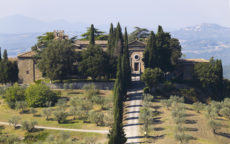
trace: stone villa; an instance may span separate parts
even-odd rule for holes
[[[28,84],[32,83],[40,79],[42,79],[42,74],[38,68],[37,67],[34,57],[37,53],[33,51],[29,51],[18,55],[18,59],[19,77],[19,83]],[[137,40],[130,43],[129,42],[130,62],[133,74],[140,74],[144,72],[144,64],[142,60],[143,58],[143,53],[145,49],[146,45],[146,44],[140,41]],[[184,80],[189,80],[193,79],[193,68],[195,63],[205,62],[209,62],[207,60],[201,59],[181,59],[179,63],[178,71],[180,71],[179,75],[180,74]],[[87,48],[89,41],[77,40],[74,45],[75,47],[75,51],[77,52],[82,51],[82,50]],[[95,44],[100,46],[101,47],[105,50],[107,49],[107,41],[105,40],[101,40],[99,41],[95,41]],[[55,31],[55,38],[61,37],[65,39],[67,38],[68,40],[68,36],[64,35],[64,32],[59,33]]]

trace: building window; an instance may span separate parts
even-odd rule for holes
[[[134,56],[135,60],[139,60],[140,59],[139,55],[136,55]]]
[[[29,74],[29,71],[26,71],[26,74]]]
[[[139,71],[139,63],[134,63],[134,69],[135,71]]]

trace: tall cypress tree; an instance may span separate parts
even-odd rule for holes
[[[117,76],[114,87],[114,99],[113,97],[114,103],[114,122],[111,132],[110,130],[109,139],[109,144],[125,144],[126,140],[126,139],[122,123],[123,115],[122,117],[123,111],[123,97],[122,80],[122,73],[121,58],[119,55],[118,59],[117,72]]]
[[[144,63],[146,68],[155,68],[157,66],[158,62],[157,57],[158,53],[156,48],[156,44],[155,35],[153,31],[151,31],[149,38],[147,42],[147,44],[146,48],[144,52]]]
[[[114,30],[113,25],[111,22],[110,28],[108,40],[108,47],[107,52],[111,57],[113,55],[114,47],[114,40],[115,42],[114,37],[115,39],[114,34]]]
[[[115,37],[114,51],[114,55],[117,56],[121,56],[123,54],[124,44],[123,36],[120,24],[119,22],[116,28]]]
[[[0,63],[2,59],[1,52],[1,46],[0,48]]]
[[[4,49],[3,58],[4,60],[8,60],[8,56],[7,51],[8,50]]]
[[[171,55],[172,51],[170,47],[170,41],[171,37],[169,33],[164,32],[162,27],[160,26],[159,25],[158,30],[156,37],[156,41],[157,55],[157,67],[161,68],[164,72],[171,71],[172,67],[171,60]]]
[[[128,37],[127,30],[125,27],[124,43],[124,47],[122,59],[122,68],[123,72],[124,88],[124,94],[128,93],[127,92],[128,87],[131,81],[131,70],[129,58],[128,42]]]
[[[93,24],[91,24],[90,33],[90,39],[89,44],[91,45],[95,45],[95,29]]]

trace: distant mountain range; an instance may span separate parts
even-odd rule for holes
[[[202,24],[196,26],[185,28],[175,31],[172,32],[172,35],[177,38],[180,39],[183,49],[183,53],[185,53],[187,58],[203,58],[208,59],[213,56],[213,57],[217,58],[222,59],[223,63],[229,66],[230,62],[230,28],[226,27],[224,27],[214,24]]]
[[[36,43],[36,37],[48,31],[59,30],[65,30],[66,33],[71,36],[79,35],[86,31],[86,27],[90,26],[90,24],[80,23],[72,23],[61,20],[50,22],[46,22],[39,20],[18,15],[6,17],[4,18],[0,18],[0,45],[3,49],[7,48],[9,56],[15,56],[20,53],[27,51]],[[229,70],[230,64],[230,28],[221,26],[216,24],[209,24],[205,23],[200,25],[189,27],[184,28],[174,31],[170,31],[172,36],[179,39],[183,48],[182,52],[186,55],[185,58],[203,58],[208,59],[213,56],[216,58],[222,59],[223,63],[226,67],[224,70],[225,76],[230,78],[230,72],[225,70]],[[97,28],[104,31],[108,31],[110,25],[98,25]],[[129,25],[128,30],[132,29]]]

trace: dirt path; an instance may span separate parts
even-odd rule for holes
[[[136,80],[138,81],[132,81],[132,87],[128,92],[128,98],[124,105],[124,118],[123,122],[124,124],[124,128],[126,135],[127,140],[127,144],[139,143],[141,137],[139,133],[141,123],[139,123],[139,116],[141,104],[143,91],[143,85],[140,81]]]
[[[73,129],[63,128],[51,127],[39,126],[35,126],[35,128],[42,129],[54,130],[67,131],[81,132],[92,133],[96,133],[107,134],[110,132],[107,130],[92,130],[78,129]],[[0,122],[0,125],[9,125],[9,123],[7,122]],[[20,124],[17,126],[22,126]]]

